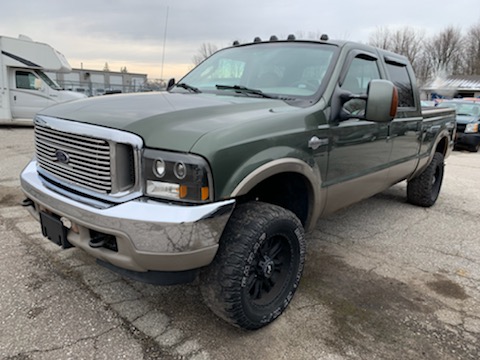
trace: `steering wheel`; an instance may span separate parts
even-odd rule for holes
[[[301,81],[296,81],[290,85],[290,86],[302,89],[305,89],[310,90],[315,92],[318,90],[318,86],[320,85],[316,84],[313,80],[303,80]]]

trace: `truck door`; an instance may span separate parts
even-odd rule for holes
[[[366,103],[365,100],[356,99],[350,100],[341,105],[341,111],[335,110],[334,102],[340,100],[340,94],[365,94],[370,80],[375,79],[381,79],[377,55],[354,50],[347,59],[345,66],[341,73],[336,91],[332,100],[332,107],[334,115],[331,120],[330,129],[330,146],[327,175],[323,184],[329,186],[327,198],[326,212],[334,211],[348,204],[370,196],[384,188],[388,172],[387,170],[392,144],[387,140],[389,123],[379,123],[365,120],[360,118],[364,113]],[[349,114],[349,120],[341,114]],[[357,113],[359,117],[355,117]]]
[[[10,100],[11,104],[12,118],[29,118],[33,119],[34,115],[40,110],[46,107],[52,103],[49,99],[45,89],[42,88],[42,80],[34,74],[34,72],[27,70],[12,69]]]
[[[414,74],[407,63],[401,59],[390,57],[385,57],[385,62],[386,70],[390,80],[395,84],[398,90],[399,100],[397,115],[395,119],[390,123],[389,138],[393,145],[390,161],[392,167],[389,174],[389,179],[393,183],[403,179],[405,175],[413,172],[417,164],[421,143],[421,133],[422,117],[419,99],[414,99],[417,93],[412,82],[412,78],[409,74]]]

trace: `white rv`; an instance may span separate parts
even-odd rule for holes
[[[43,71],[70,72],[71,68],[64,56],[47,44],[32,41],[29,37],[20,35],[18,39],[0,36],[0,124],[32,124],[35,113],[44,108],[54,104],[85,98],[84,94],[64,90],[54,81],[47,76]]]

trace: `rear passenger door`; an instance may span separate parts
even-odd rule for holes
[[[421,110],[419,106],[420,100],[416,99],[417,93],[412,70],[408,62],[402,58],[385,57],[385,64],[387,75],[397,88],[399,97],[398,109],[396,118],[390,124],[389,135],[389,139],[393,144],[390,160],[392,167],[389,174],[390,181],[395,182],[402,179],[405,175],[410,173],[415,169],[420,148],[421,142],[421,131],[422,121]]]

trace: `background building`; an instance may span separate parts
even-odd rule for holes
[[[146,91],[147,81],[147,74],[130,73],[125,71],[119,72],[104,70],[94,70],[73,68],[70,73],[48,73],[49,76],[65,89],[80,92],[90,96],[94,96],[112,93],[125,93]]]
[[[480,75],[453,75],[442,79],[437,79],[425,85],[422,90],[424,98],[429,100],[438,97],[452,98],[459,97],[480,97]]]

